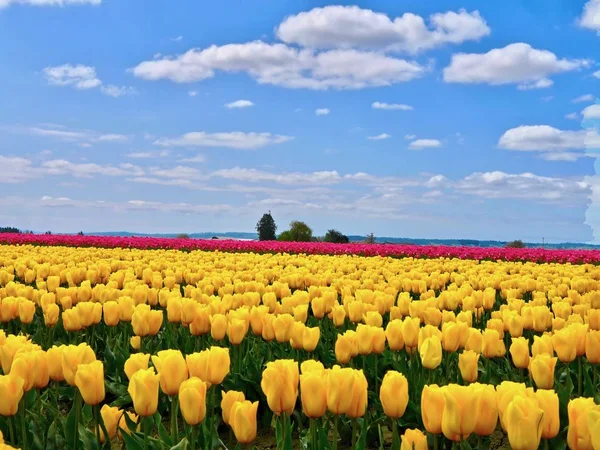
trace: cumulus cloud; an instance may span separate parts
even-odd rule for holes
[[[138,152],[134,152],[126,154],[126,157],[134,159],[146,159],[165,158],[169,156],[170,152],[167,150],[160,151],[152,151]]]
[[[518,84],[520,89],[531,89],[549,87],[553,83],[548,77],[554,74],[576,70],[590,64],[589,60],[575,59],[560,59],[553,53],[547,50],[539,50],[526,43],[515,43],[502,48],[497,48],[483,54],[471,53],[459,53],[452,55],[450,65],[444,69],[443,75],[446,82],[451,83],[465,83],[469,84],[483,83],[493,85]]]
[[[321,116],[328,115],[330,112],[331,111],[327,108],[318,108],[320,109],[316,109],[315,113],[317,116]]]
[[[76,130],[53,124],[46,124],[38,126],[34,126],[23,129],[16,128],[16,131],[39,136],[54,138],[69,142],[76,142],[85,147],[89,146],[93,143],[111,142],[120,143],[128,141],[128,137],[124,135],[116,133],[101,133],[91,130]]]
[[[542,157],[547,160],[562,161],[573,161],[583,156],[582,150],[600,148],[600,136],[596,130],[592,129],[571,131],[572,130],[562,130],[546,125],[536,125],[534,126],[521,126],[507,130],[501,137],[498,144],[500,148],[518,151],[536,151],[543,152]]]
[[[414,134],[406,134],[404,137],[405,140],[414,140],[416,137],[416,135]]]
[[[188,94],[190,97],[194,97],[198,95],[198,91],[194,90],[190,90],[189,89]]]
[[[600,31],[600,0],[589,0],[584,6],[584,10],[580,22],[580,26],[590,29]]]
[[[72,86],[80,90],[95,88],[101,85],[101,80],[97,77],[95,68],[90,66],[80,65],[65,64],[58,66],[44,68],[43,72],[49,84],[59,86]]]
[[[595,104],[587,107],[582,111],[582,115],[584,119],[600,119],[600,104]]]
[[[117,98],[123,96],[137,93],[136,89],[130,86],[125,86],[108,85],[104,86],[101,86],[101,92],[109,96]]]
[[[441,146],[441,142],[439,140],[435,139],[417,139],[412,141],[409,145],[410,150],[411,149],[418,150],[429,148],[437,148]]]
[[[585,94],[571,100],[571,103],[577,103],[594,102],[595,100],[595,96],[591,94]]]
[[[224,105],[226,108],[230,109],[234,109],[245,108],[254,106],[254,102],[247,100],[236,100],[238,101],[231,102]]]
[[[191,132],[175,138],[160,138],[153,143],[156,145],[170,147],[170,146],[187,147],[222,147],[246,150],[258,149],[270,145],[280,144],[292,140],[293,137],[281,135],[276,135],[269,133],[239,132],[208,133],[203,131]]]
[[[195,163],[203,163],[206,161],[206,157],[201,154],[197,154],[193,156],[180,159],[180,162]]]
[[[318,171],[310,173],[282,173],[278,174],[254,169],[237,168],[219,170],[212,172],[209,176],[247,182],[274,182],[280,184],[298,185],[307,184],[314,184],[319,185],[328,184],[332,184],[340,182],[342,178],[337,171]]]
[[[371,140],[385,140],[391,138],[392,136],[386,133],[384,133],[374,136],[369,136],[368,139]]]
[[[578,120],[579,118],[579,117],[578,113],[574,112],[573,112],[565,115],[565,118],[571,120]]]
[[[412,106],[404,104],[390,104],[382,102],[376,102],[372,103],[372,109],[393,110],[397,110],[410,111],[414,109]]]
[[[594,71],[593,76],[600,79],[600,70],[595,72]]]
[[[402,51],[414,53],[448,44],[458,44],[466,41],[477,40],[489,34],[490,30],[478,11],[468,12],[464,9],[457,12],[452,11],[434,14],[429,17],[429,24],[420,16],[410,13],[391,19],[385,14],[354,6],[333,5],[314,9],[287,17],[276,29],[277,36],[286,43],[295,44],[310,48],[326,49],[331,48],[357,48],[375,50]]]
[[[12,5],[18,5],[41,6],[56,6],[60,7],[72,5],[83,5],[87,4],[92,5],[97,5],[101,4],[102,0],[0,0],[0,9],[8,7]]]
[[[424,75],[427,69],[416,62],[391,57],[380,53],[359,51],[351,49],[342,49],[316,53],[312,50],[292,48],[280,43],[271,44],[259,41],[240,44],[214,45],[205,49],[192,49],[183,54],[173,58],[166,57],[142,62],[132,70],[135,76],[148,80],[168,79],[178,83],[185,83],[199,81],[213,77],[218,70],[227,73],[246,73],[261,84],[269,84],[292,88],[304,88],[317,90],[334,89],[359,89],[372,86],[386,86],[415,79]]]

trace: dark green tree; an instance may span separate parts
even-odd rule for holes
[[[0,227],[0,233],[20,233],[22,232],[18,229],[14,227]]]
[[[267,213],[263,214],[262,218],[258,222],[256,226],[256,230],[260,241],[276,240],[276,234],[277,226],[272,216],[270,211]]]
[[[329,229],[331,230],[328,230],[324,237],[323,241],[325,242],[336,243],[346,243],[350,242],[348,237],[337,230],[333,229]]]
[[[312,230],[306,223],[299,221],[292,221],[290,224],[290,229],[285,231],[280,234],[278,240],[283,241],[306,242],[310,242],[312,239]]]
[[[376,239],[373,233],[370,233],[366,238],[364,241],[364,243],[368,244],[372,244],[376,243]]]
[[[507,248],[524,248],[527,246],[520,240],[515,240],[510,242],[509,242],[504,246]]]

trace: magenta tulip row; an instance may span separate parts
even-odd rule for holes
[[[409,257],[424,258],[448,257],[464,259],[574,263],[600,263],[600,250],[552,250],[537,248],[494,248],[447,246],[428,246],[397,244],[365,244],[361,243],[337,244],[314,242],[247,241],[138,237],[120,237],[18,234],[0,234],[0,243],[11,244],[58,245],[67,246],[113,248],[163,249],[221,251],[230,252],[298,253],[335,255],[340,254],[353,254],[365,256]]]

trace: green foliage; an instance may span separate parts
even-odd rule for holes
[[[0,227],[0,233],[21,233],[21,231],[15,227]]]
[[[336,243],[346,243],[350,242],[348,237],[337,230],[333,229],[329,229],[331,230],[328,230],[324,237],[323,241],[325,242]]]
[[[276,234],[277,226],[272,216],[270,211],[264,214],[257,224],[256,228],[258,235],[260,241],[276,240]]]
[[[509,242],[504,246],[507,248],[524,248],[527,246],[520,240],[515,240],[510,242]]]
[[[313,239],[312,233],[312,229],[305,223],[300,221],[292,221],[290,224],[290,229],[283,232],[279,235],[278,240],[282,241],[305,242],[311,242]]]
[[[177,234],[176,238],[179,239],[188,239],[190,238],[189,234],[185,233],[179,233],[181,234]]]

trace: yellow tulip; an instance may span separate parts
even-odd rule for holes
[[[56,345],[47,350],[47,359],[49,375],[50,379],[57,382],[64,381],[64,376],[62,366],[62,352],[66,346],[64,345],[56,346]]]
[[[77,369],[75,376],[75,384],[82,396],[85,403],[89,405],[96,405],[103,401],[105,397],[104,368],[102,362],[97,360],[87,364],[80,364]]]
[[[405,346],[409,348],[413,348],[417,347],[419,338],[420,320],[419,318],[406,317],[403,321],[402,333],[403,335]]]
[[[79,365],[84,364],[88,364],[96,360],[96,356],[92,348],[85,343],[83,343],[76,346],[72,345],[65,346],[62,351],[62,369],[63,375],[68,384],[72,386],[76,386],[75,376]]]
[[[600,331],[592,330],[587,332],[585,344],[586,348],[585,352],[586,357],[591,364],[600,364]]]
[[[557,355],[559,360],[562,362],[568,363],[574,361],[577,355],[576,340],[576,336],[573,330],[569,327],[568,327],[556,332],[552,337],[553,348]]]
[[[235,345],[239,345],[243,340],[246,334],[247,330],[246,323],[243,319],[231,318],[228,323],[227,334],[230,344]]]
[[[178,394],[181,383],[188,378],[188,370],[185,359],[179,350],[164,350],[159,352],[151,357],[152,362],[157,371],[160,376],[160,384],[162,392],[168,395],[173,396]]]
[[[363,318],[365,324],[371,326],[377,327],[381,327],[383,323],[383,319],[381,315],[378,311],[367,311]]]
[[[524,396],[517,395],[508,405],[506,413],[506,420],[507,432],[511,448],[515,450],[534,450],[538,449],[540,443],[542,431],[542,422],[544,411],[540,408],[535,400]]]
[[[587,415],[587,423],[590,434],[592,446],[594,450],[600,449],[600,409],[596,408],[596,409],[589,411]]]
[[[140,350],[141,346],[141,337],[139,336],[132,336],[130,339],[130,346],[135,350]]]
[[[334,326],[339,327],[343,326],[345,322],[346,315],[346,311],[344,307],[341,305],[337,305],[332,309],[332,313],[331,313]]]
[[[279,415],[282,413],[292,414],[294,409],[298,394],[299,370],[297,362],[293,360],[277,360],[268,363],[262,375],[261,388],[267,398],[268,406],[275,414]]]
[[[336,360],[341,364],[347,364],[350,360],[352,356],[353,339],[349,336],[345,334],[341,334],[337,336],[334,351],[335,349]]]
[[[542,430],[542,438],[547,439],[551,439],[557,436],[560,428],[559,407],[559,399],[557,394],[552,390],[538,389],[535,393],[535,398],[537,401],[538,405],[544,412],[541,428]]]
[[[19,317],[20,321],[24,324],[30,324],[33,320],[34,315],[35,313],[36,307],[35,303],[28,300],[24,300],[19,303]]]
[[[442,347],[441,342],[438,336],[435,335],[425,339],[423,343],[419,352],[420,354],[422,364],[425,368],[433,370],[437,368],[441,364],[442,360]]]
[[[395,419],[402,417],[406,410],[409,398],[408,385],[408,381],[404,375],[395,371],[387,371],[382,381],[379,395],[385,415]]]
[[[60,311],[58,305],[54,304],[50,304],[43,313],[45,326],[51,327],[57,324],[59,319]]]
[[[118,325],[120,317],[120,309],[119,304],[115,301],[110,301],[103,304],[103,313],[104,323],[108,326],[114,326]]]
[[[505,420],[506,411],[509,404],[516,395],[527,395],[527,389],[525,384],[507,381],[504,381],[496,387],[498,410],[501,425],[503,430],[506,432],[507,428]]]
[[[449,322],[445,323],[442,329],[442,346],[446,352],[456,352],[460,345],[461,331],[461,327],[455,323]]]
[[[362,370],[353,370],[353,375],[354,379],[350,405],[346,413],[347,416],[354,419],[364,416],[368,402],[368,383]]]
[[[442,415],[442,432],[446,438],[455,441],[459,441],[466,440],[474,430],[476,422],[476,416],[473,412],[474,401],[474,390],[472,386],[462,386],[451,384],[444,388],[445,403]]]
[[[304,351],[311,352],[315,350],[318,344],[320,337],[320,327],[304,327],[303,332],[302,343]]]
[[[427,437],[423,433],[423,432],[417,429],[407,429],[401,438],[401,443],[400,450],[428,450]]]
[[[131,354],[124,364],[124,371],[129,381],[134,373],[140,370],[144,370],[148,369],[149,359],[150,361],[150,354],[139,353],[135,354]]]
[[[224,339],[226,335],[227,331],[228,325],[227,317],[223,314],[216,314],[210,317],[211,331],[211,337],[215,340],[219,341]]]
[[[532,345],[531,351],[532,357],[534,357],[540,354],[547,354],[551,356],[554,356],[554,351],[552,339],[549,335],[545,334],[541,336],[534,336],[534,341]]]
[[[197,425],[205,419],[206,413],[206,394],[207,386],[205,382],[196,377],[192,377],[182,382],[179,391],[179,403],[182,415],[187,424],[193,426]]]
[[[592,435],[589,426],[588,416],[591,411],[597,411],[598,407],[595,403],[593,398],[581,398],[569,400],[568,407],[568,417],[569,421],[568,425],[567,443],[570,450],[586,450],[592,448]]]
[[[327,408],[331,413],[339,415],[346,413],[352,404],[352,397],[350,394],[354,390],[353,386],[354,382],[354,370],[350,368],[341,368],[338,366],[334,366],[328,373],[326,382],[327,390]]]
[[[512,343],[509,350],[512,358],[513,363],[517,368],[522,369],[529,367],[529,347],[528,340],[522,336],[518,338],[512,338]]]
[[[307,360],[303,362],[302,362],[300,366],[300,370],[301,374],[305,374],[311,372],[317,372],[321,374],[325,372],[324,364],[319,361],[315,360]]]
[[[115,438],[117,434],[118,425],[121,417],[123,415],[123,411],[117,407],[112,407],[106,404],[102,406],[100,411],[103,422],[105,427],[108,434],[108,440],[111,440]],[[101,428],[101,441],[106,442],[107,438],[104,434],[104,432]]]
[[[530,375],[538,389],[552,389],[554,384],[554,374],[557,358],[555,357],[551,357],[546,354],[541,354],[530,359],[530,368],[529,366]]]
[[[156,412],[158,403],[158,393],[160,376],[154,372],[154,368],[150,368],[145,370],[140,370],[134,373],[129,383],[128,391],[132,399],[135,411],[139,415],[143,417],[151,416]]]
[[[245,396],[243,392],[231,390],[226,392],[222,391],[221,394],[222,395],[221,406],[223,421],[224,423],[229,424],[230,422],[230,414],[232,407],[235,402],[241,402],[245,401]]]
[[[480,330],[474,328],[470,328],[468,333],[468,337],[465,346],[465,350],[470,350],[475,352],[481,354],[483,350],[483,336]]]
[[[467,350],[459,354],[458,366],[463,380],[468,383],[472,383],[476,381],[478,377],[478,368],[479,354],[473,351]]]
[[[442,434],[442,418],[445,405],[445,399],[444,392],[438,385],[432,384],[434,385],[425,385],[422,392],[421,401],[421,411],[423,423],[428,432],[434,434]]]
[[[229,373],[231,362],[228,348],[216,347],[211,348],[200,352],[191,354],[186,356],[186,363],[190,376],[197,377],[211,385],[216,384],[220,384]]]
[[[497,395],[493,385],[481,384],[476,383],[471,386],[473,386],[474,403],[473,412],[475,419],[474,433],[480,436],[488,436],[492,434],[496,428],[499,414],[497,402]]]
[[[20,377],[12,375],[0,375],[0,397],[2,400],[0,403],[0,416],[6,417],[13,416],[17,413],[19,404],[24,394],[24,380]]]
[[[390,321],[387,326],[385,331],[386,339],[388,343],[390,350],[395,351],[401,351],[404,347],[404,340],[402,332],[403,327],[403,323],[401,319],[396,319]]]
[[[233,403],[230,413],[230,424],[234,432],[237,441],[242,444],[246,444],[251,442],[256,438],[257,430],[257,418],[258,402],[250,403],[252,402],[247,401]]]
[[[273,319],[273,328],[277,342],[281,343],[288,342],[290,338],[290,332],[295,322],[294,318],[289,314],[281,314]]]
[[[493,329],[486,329],[483,333],[483,344],[482,351],[483,355],[487,358],[503,357],[506,353],[506,349],[503,341],[500,335],[497,330]]]
[[[310,418],[317,418],[321,417],[325,414],[327,406],[327,377],[323,375],[323,371],[313,370],[306,371],[303,366],[303,370],[300,376],[300,382],[302,409],[305,415]]]

